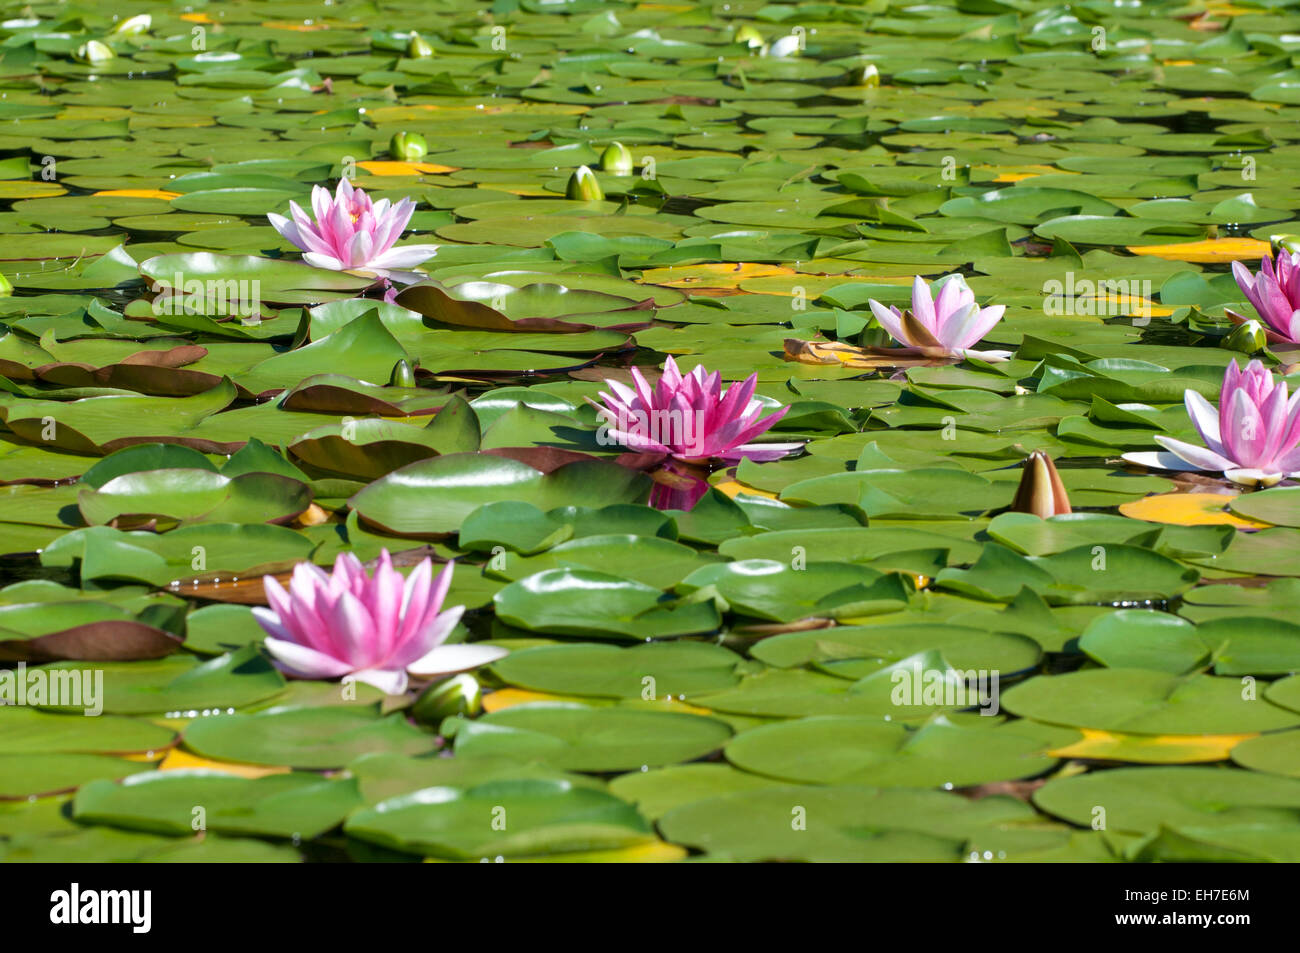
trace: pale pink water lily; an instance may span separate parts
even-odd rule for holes
[[[1205,445],[1201,447],[1161,435],[1153,437],[1168,452],[1123,454],[1125,460],[1143,465],[1172,470],[1222,472],[1229,480],[1244,485],[1272,485],[1289,476],[1300,475],[1300,390],[1289,398],[1286,381],[1275,382],[1270,372],[1256,359],[1242,371],[1234,361],[1226,368],[1218,409],[1196,391],[1185,390],[1185,406]]]
[[[671,356],[666,359],[663,374],[653,388],[637,368],[631,368],[634,387],[606,379],[610,392],[599,393],[605,405],[593,404],[604,423],[598,435],[599,442],[619,444],[634,452],[665,454],[672,459],[665,467],[665,481],[657,480],[650,504],[662,508],[690,508],[707,490],[707,484],[692,473],[699,468],[706,473],[710,465],[736,463],[745,458],[758,462],[773,461],[801,448],[804,443],[752,443],[787,414],[787,406],[763,417],[764,404],[754,398],[758,374],[723,389],[719,372],[708,373],[699,365],[684,376]]]
[[[503,657],[507,652],[495,647],[470,644],[443,645],[463,615],[464,605],[442,611],[454,566],[449,562],[435,580],[432,575],[432,561],[426,557],[404,578],[393,566],[387,549],[382,550],[372,576],[352,553],[340,554],[330,575],[307,561],[295,565],[288,591],[271,575],[263,578],[269,608],[254,607],[254,616],[268,635],[264,644],[277,667],[289,674],[306,679],[329,679],[350,676],[390,694],[406,691],[409,675],[435,676],[470,670]]]
[[[1253,275],[1241,262],[1233,261],[1231,267],[1237,283],[1265,324],[1265,333],[1269,342],[1300,346],[1300,253],[1280,251],[1275,264],[1271,258],[1262,259],[1259,274]],[[1242,323],[1247,319],[1228,313],[1236,323]]]
[[[1012,354],[1007,351],[982,351],[972,349],[1001,319],[1006,307],[1001,305],[978,308],[973,293],[961,275],[955,273],[943,280],[936,297],[929,285],[919,276],[915,277],[912,290],[912,308],[902,312],[895,306],[886,307],[873,299],[868,302],[878,322],[902,347],[897,349],[902,353],[928,357],[964,358],[973,357],[992,362],[1007,361]]]
[[[385,198],[373,203],[368,195],[344,178],[339,183],[333,196],[322,186],[313,186],[312,205],[315,221],[294,202],[290,202],[292,220],[272,212],[267,216],[274,228],[285,238],[303,251],[303,260],[314,267],[332,270],[359,270],[405,281],[422,280],[425,275],[401,270],[421,263],[436,254],[437,245],[411,245],[395,248],[416,207],[413,199],[403,198],[394,206]]]

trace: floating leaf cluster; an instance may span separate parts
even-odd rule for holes
[[[1058,4],[1036,0],[769,2],[246,0],[186,7],[145,0],[116,10],[77,3],[9,4],[0,35],[0,702],[0,787],[0,858],[6,861],[731,860],[1031,861],[1300,860],[1300,492],[1269,459],[1277,486],[1250,490],[1217,473],[1164,469],[1160,446],[1202,447],[1230,362],[1256,387],[1296,390],[1294,334],[1258,264],[1300,244],[1300,10],[1294,0]],[[263,642],[264,579],[381,560],[401,571],[456,560],[445,605],[466,610],[437,651],[494,662],[411,671],[408,691],[388,695],[363,679],[287,678]],[[601,440],[600,395],[656,386],[665,365],[741,388],[770,453],[687,462],[676,486],[653,453]]]

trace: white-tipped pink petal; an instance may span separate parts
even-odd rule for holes
[[[293,674],[312,679],[338,678],[352,671],[352,666],[348,663],[316,650],[290,641],[269,637],[263,642],[272,659]]]
[[[1253,486],[1266,487],[1275,485],[1288,475],[1279,471],[1256,468],[1230,468],[1224,471],[1224,476],[1232,482],[1244,486]]]
[[[472,670],[499,660],[508,654],[506,649],[494,646],[461,643],[453,645],[440,645],[407,666],[407,672],[414,676],[429,677],[454,674]]]
[[[1126,452],[1121,455],[1123,460],[1149,469],[1159,469],[1177,472],[1195,472],[1202,469],[1170,451],[1143,451],[1139,452]]]
[[[347,266],[339,258],[329,255],[320,254],[312,252],[305,252],[303,255],[303,260],[314,267],[331,270],[346,270]]]
[[[905,346],[912,345],[904,330],[900,313],[883,305],[873,299],[868,302],[874,316],[884,330],[896,341]]]
[[[919,275],[914,278],[912,293],[912,315],[934,335],[937,328],[936,311],[930,289],[926,282]]]
[[[396,695],[405,692],[409,682],[406,670],[393,670],[372,668],[355,671],[352,675],[356,681],[368,684],[389,695]]]
[[[1185,406],[1194,426],[1207,445],[1217,453],[1222,453],[1222,443],[1220,433],[1219,411],[1209,401],[1196,391],[1188,389],[1185,393]]]
[[[389,268],[406,268],[420,264],[435,256],[438,249],[438,245],[426,244],[395,247],[369,260],[368,267]]]
[[[1155,441],[1179,458],[1192,465],[1195,469],[1213,472],[1221,472],[1235,466],[1234,462],[1211,450],[1161,435],[1155,435]]]

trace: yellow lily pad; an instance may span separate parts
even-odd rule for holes
[[[1125,516],[1146,521],[1184,526],[1209,525],[1228,525],[1245,529],[1259,529],[1270,528],[1272,524],[1238,516],[1227,509],[1228,504],[1239,494],[1203,493],[1175,493],[1150,495],[1141,499],[1120,504],[1119,511]]]
[[[575,696],[566,696],[517,688],[504,688],[490,692],[483,697],[483,708],[485,712],[491,713],[522,704],[543,701],[582,701]]]
[[[445,166],[432,163],[380,160],[371,160],[357,163],[358,167],[375,176],[413,176],[421,174],[435,174],[455,171],[457,167]]]
[[[95,196],[136,197],[143,198],[152,198],[170,200],[180,196],[180,193],[157,189],[117,189],[115,190],[102,190],[94,193]]]
[[[509,863],[659,863],[680,861],[688,855],[688,851],[680,846],[656,840],[623,848],[603,851],[577,851],[531,857],[510,858]],[[425,863],[454,863],[470,861],[453,861],[430,857],[425,859]]]
[[[710,287],[734,288],[747,279],[760,277],[791,276],[798,274],[795,270],[786,266],[747,262],[717,263],[647,269],[640,276],[644,283],[683,288]]]
[[[759,496],[774,500],[778,499],[777,494],[751,487],[735,480],[727,480],[713,485],[731,499],[742,493],[749,495]]]
[[[14,180],[0,181],[0,199],[20,199],[53,197],[65,194],[66,190],[61,186],[53,182],[25,180],[20,179]]]
[[[1242,237],[1231,237],[1174,244],[1142,246],[1128,246],[1127,250],[1133,254],[1151,256],[1166,260],[1193,263],[1217,263],[1248,259],[1258,259],[1271,255],[1271,247],[1268,242]]]
[[[1153,764],[1201,763],[1227,760],[1233,747],[1241,742],[1258,736],[1258,733],[1210,735],[1139,735],[1080,728],[1083,738],[1069,745],[1047,752],[1054,757],[1120,761]]]
[[[246,778],[257,778],[272,775],[290,773],[290,768],[286,766],[269,766],[214,760],[198,756],[182,749],[177,748],[169,751],[159,766],[159,771],[200,769],[217,771]]]

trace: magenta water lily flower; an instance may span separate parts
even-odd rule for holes
[[[736,463],[746,458],[759,462],[775,460],[803,447],[802,443],[751,443],[774,425],[789,411],[787,406],[763,417],[764,404],[754,398],[758,375],[723,389],[719,372],[708,374],[701,365],[683,376],[672,356],[667,358],[660,381],[652,388],[638,369],[632,368],[633,388],[613,380],[605,381],[612,393],[600,392],[604,405],[593,404],[604,422],[597,436],[602,444],[619,444],[634,452],[666,454],[670,458],[657,482],[650,504],[663,508],[690,508],[708,489],[697,473],[715,465]]]
[[[315,267],[333,270],[363,270],[384,277],[410,281],[421,280],[425,275],[397,270],[420,264],[436,253],[437,245],[413,245],[394,248],[413,214],[416,202],[406,197],[393,206],[387,198],[373,203],[367,194],[344,178],[339,183],[333,197],[325,187],[313,186],[312,203],[315,221],[294,202],[290,202],[292,220],[274,213],[267,214],[271,224],[283,237],[302,250],[304,261]]]
[[[1232,262],[1232,271],[1239,286],[1266,325],[1265,332],[1268,342],[1295,345],[1300,345],[1300,254],[1280,251],[1275,264],[1271,258],[1262,259],[1259,273],[1254,275],[1238,261]],[[1245,322],[1245,317],[1229,315],[1238,323]]]
[[[931,288],[919,275],[914,278],[911,310],[902,312],[894,306],[887,307],[874,300],[869,300],[869,305],[878,322],[902,347],[899,351],[924,357],[960,359],[970,357],[996,362],[1009,360],[1011,353],[1007,351],[981,351],[972,349],[1002,318],[1006,308],[1002,304],[979,309],[973,293],[961,275],[955,274],[943,279],[936,297]]]
[[[507,654],[500,648],[469,644],[443,645],[464,613],[464,605],[442,610],[454,569],[451,563],[433,580],[431,559],[426,558],[405,578],[393,567],[388,550],[382,550],[374,574],[369,576],[356,556],[345,552],[336,560],[331,576],[307,561],[294,568],[288,591],[272,576],[263,577],[269,608],[254,607],[254,616],[268,635],[264,643],[276,666],[290,675],[310,679],[331,679],[350,675],[392,695],[406,690],[409,675],[433,676],[465,671],[496,660]]]
[[[1242,371],[1235,362],[1227,366],[1217,412],[1211,403],[1192,389],[1185,392],[1185,407],[1205,445],[1201,447],[1161,435],[1154,437],[1168,452],[1123,454],[1128,461],[1164,469],[1221,472],[1230,480],[1243,485],[1272,485],[1287,477],[1300,474],[1300,391],[1290,398],[1285,381],[1276,382],[1260,361],[1254,360]]]

